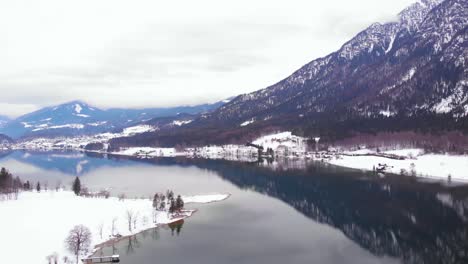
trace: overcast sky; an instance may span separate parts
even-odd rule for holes
[[[190,105],[215,101],[266,87],[286,77],[294,71],[315,58],[324,56],[336,50],[346,41],[372,23],[394,20],[396,14],[415,0],[239,0],[232,1],[212,0],[143,1],[137,0],[86,0],[74,1],[54,0],[0,1],[0,114],[15,116],[49,105],[80,99],[102,108]]]

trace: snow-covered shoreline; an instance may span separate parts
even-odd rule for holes
[[[383,151],[372,149],[363,148],[359,150],[351,151],[336,148],[332,148],[326,152],[319,152],[311,151],[307,143],[307,138],[296,136],[289,132],[280,132],[256,138],[252,143],[263,147],[264,152],[269,149],[273,150],[273,157],[277,160],[308,160],[319,161],[339,166],[370,171],[374,170],[380,164],[388,165],[387,172],[443,180],[450,179],[454,181],[468,182],[468,160],[468,155],[457,155],[426,153],[420,149],[390,149]],[[251,146],[229,144],[217,146],[189,147],[182,149],[154,147],[131,147],[109,152],[105,149],[99,150],[87,150],[85,151],[114,155],[143,158],[170,157],[180,157],[214,159],[238,161],[258,161],[258,149]],[[112,137],[99,135],[87,138],[75,138],[52,141],[45,139],[36,139],[30,142],[17,145],[16,147],[22,149],[30,149],[59,150],[68,149],[84,151],[83,145],[94,142],[101,142],[105,146],[108,139],[114,137],[112,133]],[[391,155],[401,157],[401,160],[391,159]],[[143,132],[149,128],[138,128]]]
[[[70,230],[76,225],[83,225],[89,228],[92,234],[92,247],[102,245],[106,242],[123,237],[135,235],[145,230],[179,221],[193,215],[197,209],[187,209],[178,214],[172,215],[166,211],[155,212],[149,199],[128,199],[120,200],[116,197],[102,198],[88,198],[76,196],[72,191],[46,191],[42,192],[21,192],[17,200],[0,201],[0,213],[2,217],[0,221],[0,233],[2,234],[1,247],[8,250],[2,253],[2,260],[6,263],[47,263],[46,257],[55,254],[59,255],[59,263],[64,263],[62,258],[66,255],[70,259],[74,259],[71,253],[67,251],[64,241]],[[182,197],[186,204],[199,203],[210,203],[224,200],[228,198],[230,194],[212,194],[208,195],[188,196]],[[131,224],[133,230],[129,230],[127,217],[128,212],[132,213],[135,220]],[[27,249],[28,254],[22,254],[23,249]]]
[[[368,171],[374,171],[380,164],[384,164],[388,166],[385,172],[396,174],[440,180],[448,180],[460,182],[468,182],[468,155],[458,155],[446,154],[426,153],[421,149],[397,149],[380,152],[370,149],[364,149],[356,151],[326,152],[295,152],[288,155],[281,153],[275,157],[280,160],[307,160],[318,161],[338,166],[343,167]],[[174,157],[179,156],[238,161],[254,161],[258,159],[256,151],[248,150],[243,146],[230,145],[226,146],[219,146],[205,147],[200,150],[192,152],[179,153],[172,151],[162,151],[158,155],[156,150],[147,148],[131,148],[121,152],[113,152],[108,154],[132,157],[148,158],[161,157]],[[400,159],[393,158],[392,156],[400,158]]]
[[[360,151],[347,152],[331,156],[326,162],[334,165],[367,171],[374,171],[381,163],[387,166],[386,172],[403,175],[447,181],[448,180],[460,182],[468,182],[468,156],[464,155],[456,155],[425,153],[420,149],[404,149],[379,152],[372,150],[365,149]],[[386,154],[397,155],[403,159],[397,159],[380,156]]]

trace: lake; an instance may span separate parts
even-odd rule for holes
[[[189,195],[215,193],[230,193],[231,197],[226,201],[210,204],[187,205],[200,210],[195,215],[182,222],[144,232],[103,248],[97,255],[121,254],[121,263],[143,264],[168,263],[333,263],[468,263],[468,186],[454,183],[441,183],[394,175],[383,177],[371,173],[337,167],[321,163],[294,161],[267,163],[175,158],[140,159],[75,152],[30,152],[17,151],[0,154],[0,166],[6,167],[24,180],[38,181],[50,188],[60,185],[70,186],[75,176],[80,176],[83,184],[94,190],[109,188],[114,196],[123,193],[130,197],[147,197],[171,188],[177,194]]]

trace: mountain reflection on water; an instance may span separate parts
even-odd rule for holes
[[[146,164],[179,166],[183,167],[194,166],[212,172],[242,189],[249,189],[265,195],[279,199],[310,219],[317,222],[326,224],[340,230],[349,238],[376,256],[390,256],[398,258],[407,263],[468,263],[468,186],[459,184],[451,186],[435,182],[423,181],[415,178],[390,175],[382,178],[372,174],[350,169],[346,169],[320,163],[299,161],[261,162],[246,162],[177,158],[161,158],[141,160],[134,158],[81,153],[37,153],[31,154],[14,151],[11,155],[3,154],[0,159],[12,157],[45,169],[54,168],[70,175],[76,175],[105,166],[119,166],[142,162]],[[183,222],[169,226],[173,235],[180,235]],[[138,241],[130,240],[128,250],[133,251]],[[81,164],[81,169],[77,170],[77,164]],[[51,158],[59,162],[50,162]]]
[[[253,164],[241,164],[235,163],[204,160],[196,162],[197,166],[217,171],[221,176],[242,188],[247,188],[280,199],[311,219],[338,228],[351,239],[374,254],[380,256],[387,255],[397,257],[408,263],[468,263],[468,187],[462,185],[451,188],[437,183],[421,182],[414,178],[391,176],[381,178],[370,173],[366,175],[359,171],[347,170],[345,174],[341,169],[319,163],[312,164],[303,170],[292,169],[280,170],[273,170]],[[292,167],[285,164],[284,168]]]

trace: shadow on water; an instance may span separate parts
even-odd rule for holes
[[[180,166],[189,165],[216,172],[219,176],[241,188],[252,190],[282,200],[310,219],[339,229],[349,238],[376,256],[389,256],[396,257],[407,263],[468,263],[468,186],[462,184],[451,186],[438,182],[430,182],[407,176],[391,175],[380,177],[370,172],[366,173],[356,170],[342,168],[317,162],[303,164],[295,162],[279,164],[263,163],[242,163],[229,161],[175,158],[177,159],[159,158],[145,161],[157,164],[172,165],[176,164]]]
[[[315,221],[338,228],[348,237],[377,256],[387,255],[397,257],[408,263],[468,263],[468,186],[461,185],[451,188],[438,183],[419,182],[415,178],[393,175],[381,178],[370,173],[366,175],[359,171],[347,170],[315,162],[303,170],[294,169],[276,170],[252,164],[223,161],[198,160],[193,162],[199,167],[215,171],[223,178],[242,188],[247,188],[280,199]]]

